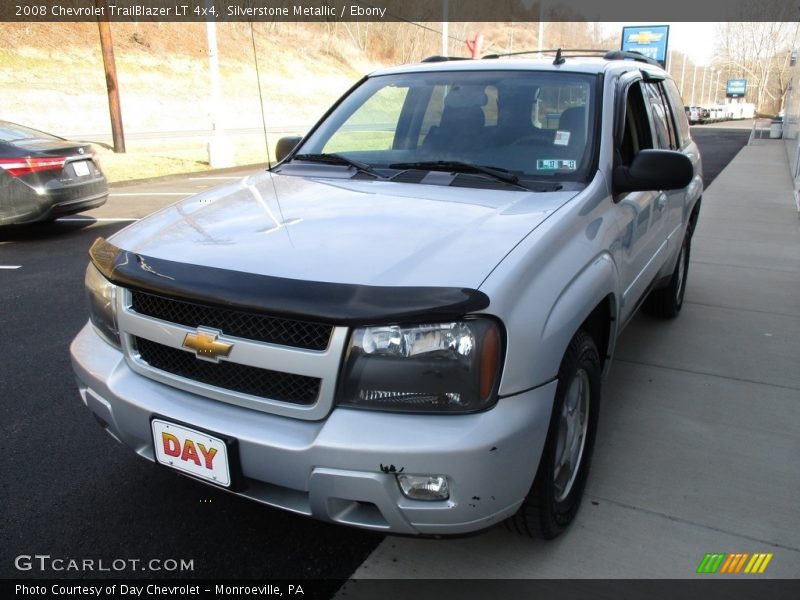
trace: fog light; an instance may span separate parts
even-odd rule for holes
[[[449,497],[449,490],[447,478],[443,476],[419,475],[397,474],[397,480],[403,494],[407,497],[414,500],[425,500],[434,501],[447,500]]]

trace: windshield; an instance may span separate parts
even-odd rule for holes
[[[538,180],[586,181],[593,156],[595,78],[591,75],[526,71],[491,71],[469,72],[438,71],[372,77],[347,96],[297,151],[297,159],[334,155],[370,168],[403,169],[411,168],[444,170],[471,165],[487,168],[514,175],[522,182],[527,178]]]

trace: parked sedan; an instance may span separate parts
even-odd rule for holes
[[[0,121],[0,225],[17,224],[56,219],[61,216],[94,208],[105,203],[108,195],[107,182],[96,160],[95,154],[90,144],[72,141],[6,121]]]

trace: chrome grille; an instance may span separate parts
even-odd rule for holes
[[[134,337],[134,345],[141,359],[151,367],[174,375],[220,388],[245,394],[301,405],[312,405],[319,396],[321,382],[319,378],[276,371],[225,361],[215,363],[197,359],[193,353],[163,345],[140,337]]]

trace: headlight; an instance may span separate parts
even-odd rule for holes
[[[338,406],[395,411],[452,413],[482,411],[495,403],[502,354],[500,328],[494,320],[476,318],[456,322],[407,326],[393,325],[356,328],[352,334],[339,389]]]
[[[85,277],[85,288],[89,306],[90,318],[97,331],[104,339],[117,348],[121,346],[115,313],[117,287],[106,279],[93,264],[89,262]]]

